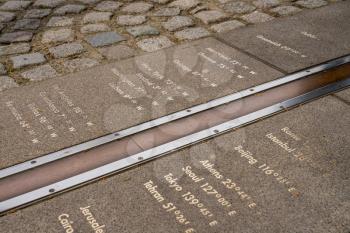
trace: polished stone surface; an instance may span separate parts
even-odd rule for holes
[[[0,95],[0,144],[1,150],[0,169],[51,152],[117,131],[199,104],[281,77],[281,73],[214,39],[209,38],[187,44],[113,63],[107,65],[99,66],[77,73],[12,90],[6,91]]]
[[[350,226],[349,201],[349,173],[350,160],[348,156],[350,149],[349,138],[350,119],[349,106],[334,97],[330,96],[288,111],[188,148],[106,179],[59,196],[0,218],[1,227],[4,232],[74,232],[123,232],[172,232],[247,232],[251,233],[270,232],[287,232],[347,233]]]
[[[219,37],[227,43],[246,51],[251,54],[287,72],[292,72],[336,58],[350,53],[350,29],[349,25],[350,11],[350,1],[339,2],[331,6],[310,11],[305,11],[292,17],[276,19],[272,22],[247,27],[227,33],[220,34]]]

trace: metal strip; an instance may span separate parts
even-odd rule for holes
[[[344,88],[350,86],[350,78],[328,85],[305,94],[271,106],[246,115],[224,123],[214,127],[206,129],[170,142],[117,161],[100,167],[63,180],[7,200],[0,203],[0,211],[3,215],[5,212],[15,208],[21,207],[51,195],[71,189],[94,181],[99,178],[113,174],[134,166],[156,158],[161,157],[175,151],[187,146],[221,134],[230,130],[238,128],[256,121],[263,118],[276,114],[289,108],[295,107],[301,104],[323,96]]]
[[[0,170],[0,179],[47,163],[87,150],[137,133],[179,119],[222,105],[226,104],[235,100],[259,93],[260,92],[291,82],[322,71],[342,65],[346,63],[350,62],[350,55],[348,55],[313,67],[291,74],[279,79],[275,80],[225,96],[208,102],[168,115],[119,131],[71,147],[36,158],[10,167],[6,168]]]

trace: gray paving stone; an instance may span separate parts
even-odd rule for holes
[[[64,44],[54,47],[50,48],[49,51],[53,56],[55,58],[61,58],[70,56],[74,55],[79,54],[85,51],[84,47],[79,43],[77,42],[73,42],[75,43],[70,43]]]
[[[51,9],[32,9],[27,11],[23,18],[42,18],[50,14],[51,13]]]
[[[324,7],[312,10],[305,10],[293,16],[275,20],[270,22],[248,27],[242,30],[237,30],[230,33],[224,33],[219,37],[227,43],[244,51],[281,69],[288,73],[292,73],[296,71],[304,69],[350,53],[350,37],[349,24],[350,2],[344,1]]]
[[[85,39],[88,43],[94,47],[100,47],[113,44],[125,40],[125,38],[119,34],[115,32],[102,32],[94,35],[88,36]]]
[[[174,31],[187,27],[194,25],[194,21],[190,17],[186,16],[174,16],[167,21],[162,24],[162,25],[166,30],[170,31]]]
[[[17,31],[19,32],[5,33],[0,36],[0,43],[4,43],[21,42],[26,42],[31,41],[32,37],[33,37],[33,33],[32,32],[24,31]]]
[[[100,32],[109,31],[111,30],[109,26],[105,24],[100,23],[98,24],[89,24],[85,25],[80,28],[80,32],[84,34],[91,33]]]
[[[110,12],[91,12],[89,13],[88,13],[84,16],[83,21],[84,24],[91,23],[97,23],[107,21],[111,19],[112,13]]]
[[[73,18],[63,16],[61,17],[55,16],[51,18],[48,22],[46,26],[51,27],[56,27],[69,26],[73,24]]]
[[[196,0],[178,0],[171,2],[169,5],[169,6],[178,7],[183,10],[188,10],[194,7],[195,7],[201,3],[200,1]]]
[[[2,91],[12,88],[17,87],[18,85],[11,77],[7,76],[0,76],[0,91]]]
[[[131,15],[122,15],[117,17],[117,24],[121,25],[122,26],[129,26],[138,25],[143,23],[147,21],[147,17],[143,15],[139,15],[135,16]]]
[[[307,8],[312,9],[312,8],[316,8],[324,6],[328,4],[326,1],[322,0],[300,0],[296,2],[296,5]]]
[[[40,25],[40,20],[38,19],[20,19],[22,20],[17,20],[13,28],[16,30],[32,30],[37,29]]]
[[[280,5],[280,1],[278,0],[257,0],[252,3],[258,8],[263,9],[265,9],[275,7],[279,5]]]
[[[50,8],[54,8],[65,2],[67,0],[36,0],[34,4],[35,7]]]
[[[255,24],[260,23],[266,22],[274,19],[275,18],[267,14],[257,11],[241,16],[241,18],[249,23]]]
[[[85,5],[77,4],[67,4],[69,5],[65,5],[56,9],[53,14],[56,15],[74,14],[77,14],[83,11],[86,7]]]
[[[0,12],[0,23],[4,23],[9,22],[15,19],[16,17],[17,16],[13,13],[9,12]]]
[[[43,36],[42,37],[42,43],[48,43],[65,42],[69,42],[74,40],[74,34],[73,30],[64,28],[65,29],[51,30],[44,32]]]
[[[229,16],[226,14],[216,10],[211,10],[207,11],[202,11],[196,14],[195,13],[195,17],[199,18],[203,23],[208,24],[213,23],[224,20],[225,19]]]
[[[51,65],[47,64],[45,64],[21,73],[21,76],[26,79],[28,79],[32,81],[39,81],[55,77],[59,75],[56,71]]]
[[[99,64],[99,63],[97,60],[88,58],[79,58],[75,59],[67,61],[64,62],[63,65],[69,72],[74,72],[82,70],[89,68],[90,68]]]
[[[160,37],[156,37],[144,39],[137,42],[137,46],[143,50],[147,52],[151,52],[155,51],[172,46],[174,43],[170,41],[167,37],[163,36],[158,36]]]
[[[123,45],[114,45],[116,46],[111,46],[98,49],[98,50],[106,59],[111,60],[122,60],[133,56],[136,54],[134,49],[130,48],[129,46]]]
[[[19,69],[28,66],[38,64],[40,64],[46,61],[46,60],[43,54],[36,52],[34,53],[33,53],[21,55],[10,57],[11,62],[12,60],[13,68],[15,69]]]
[[[128,33],[135,37],[143,36],[148,35],[158,35],[160,33],[158,29],[149,25],[143,25],[139,26],[136,26],[129,28],[126,29]]]
[[[153,4],[148,3],[144,2],[133,2],[135,3],[131,3],[125,6],[121,9],[122,12],[131,13],[144,13],[149,11],[149,10],[153,8]]]
[[[235,14],[242,14],[249,13],[255,10],[256,8],[256,7],[248,3],[242,1],[239,1],[235,2],[229,2],[225,4],[224,4],[222,8],[227,12]]]
[[[24,53],[25,53],[29,52],[31,47],[29,43],[15,43],[13,44],[12,44],[4,46],[0,46],[0,56],[9,55]]]
[[[176,7],[164,7],[166,8],[161,8],[154,12],[153,15],[153,16],[160,17],[166,17],[179,15],[181,11],[180,8]]]
[[[213,31],[218,32],[223,32],[233,30],[240,27],[244,26],[246,25],[236,20],[232,20],[228,21],[213,25],[211,28]]]
[[[179,31],[175,33],[175,37],[181,40],[192,40],[202,38],[210,35],[210,32],[208,31],[204,28],[200,27],[197,27],[193,28],[188,28],[181,31]]]
[[[26,9],[31,3],[31,1],[6,1],[0,8],[0,10],[17,11]]]
[[[279,6],[277,7],[270,10],[270,11],[279,15],[279,16],[283,16],[292,15],[302,11],[300,8],[293,6]]]
[[[124,3],[113,1],[104,1],[97,4],[97,5],[94,9],[98,11],[108,11],[112,12],[115,11],[120,8],[123,4]]]
[[[0,64],[0,75],[4,75],[7,74],[7,71],[5,66],[1,63]]]

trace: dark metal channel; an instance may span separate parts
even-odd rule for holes
[[[321,72],[269,90],[231,102],[227,104],[192,115],[188,117],[177,120],[124,138],[120,140],[99,146],[87,151],[78,153],[71,156],[60,159],[4,178],[0,180],[0,202],[74,176],[93,169],[119,160],[149,149],[206,129],[262,109],[307,93],[311,91],[342,80],[350,77],[350,63]]]

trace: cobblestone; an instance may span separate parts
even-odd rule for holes
[[[201,11],[207,10],[211,9],[207,6],[205,5],[200,5],[196,7],[190,11],[191,14],[195,14]]]
[[[119,16],[117,19],[117,24],[121,25],[122,26],[129,26],[138,25],[143,23],[147,21],[147,20],[146,16],[142,15],[137,16],[129,15],[122,15],[124,16]]]
[[[131,3],[127,5],[121,9],[122,12],[131,13],[144,13],[148,11],[152,8],[153,8],[153,5],[149,3],[143,2],[134,2],[136,3]]]
[[[14,43],[16,44],[12,44],[4,46],[0,46],[0,56],[9,55],[24,53],[25,53],[29,52],[31,47],[29,43]]]
[[[110,20],[112,13],[108,12],[91,12],[87,14],[86,14],[83,19],[83,23],[85,24],[90,23],[95,23],[102,22]]]
[[[158,29],[149,25],[144,25],[140,26],[136,26],[129,28],[127,28],[127,32],[133,36],[136,37],[150,35],[158,35],[160,33]]]
[[[171,1],[169,0],[150,0],[153,2],[160,4],[165,4]]]
[[[16,30],[32,30],[37,29],[40,25],[40,20],[38,19],[24,19],[16,21],[16,23],[13,28]]]
[[[70,56],[74,55],[79,54],[85,51],[84,47],[79,43],[75,42],[74,43],[70,43],[64,44],[54,47],[50,48],[49,51],[55,59],[56,58],[61,58]]]
[[[213,25],[211,28],[213,31],[218,32],[223,32],[233,30],[240,27],[244,26],[246,25],[236,20],[231,20],[229,21],[228,21]]]
[[[53,17],[49,20],[49,21],[46,26],[51,27],[56,27],[69,26],[73,24],[73,18],[65,17],[66,16],[60,17],[55,17],[57,16]]]
[[[174,45],[174,43],[164,36],[158,36],[160,37],[156,37],[140,40],[142,41],[137,42],[137,46],[141,48],[143,51],[150,52],[156,51],[161,49],[169,47],[173,45]]]
[[[58,76],[58,74],[54,68],[52,68],[52,66],[48,64],[45,64],[21,73],[21,75],[22,77],[31,81],[40,81],[46,79],[52,78]]]
[[[89,36],[88,36],[85,38],[88,43],[94,47],[100,47],[113,44],[121,41],[125,40],[125,38],[119,34],[115,32],[104,32]]]
[[[296,5],[307,8],[309,8],[309,9],[321,7],[327,5],[327,2],[323,0],[300,0],[296,2]]]
[[[162,24],[165,29],[169,31],[175,31],[183,28],[186,27],[194,25],[194,24],[193,20],[189,17],[185,16],[175,16],[171,18],[166,22],[165,22]]]
[[[76,0],[84,4],[88,5],[92,5],[97,3],[101,1],[102,0]]]
[[[17,11],[25,9],[31,4],[31,1],[8,1],[1,5],[0,10],[11,11]]]
[[[86,9],[86,6],[78,4],[67,4],[69,5],[65,5],[56,9],[53,14],[56,15],[74,14],[78,14],[79,13],[85,9]]]
[[[1,63],[0,64],[0,75],[4,75],[7,74],[7,71],[5,66]]]
[[[280,5],[280,4],[279,0],[257,0],[252,3],[258,8],[263,9],[265,9],[275,7],[279,5]]]
[[[239,1],[235,2],[229,2],[225,4],[224,3],[223,9],[227,12],[237,14],[242,14],[249,13],[255,10],[256,8],[256,7],[245,2]]]
[[[84,34],[91,33],[100,32],[109,31],[111,30],[109,26],[108,25],[99,23],[100,24],[93,24],[83,25],[85,26],[81,27],[80,32]]]
[[[197,39],[211,35],[209,34],[211,33],[204,28],[200,27],[196,27],[194,28],[188,28],[181,31],[175,33],[175,37],[176,37],[181,40],[192,40]]]
[[[65,0],[36,0],[34,4],[34,6],[38,7],[49,8],[54,8],[61,4],[65,2]]]
[[[33,37],[33,33],[32,32],[24,31],[17,31],[19,32],[5,33],[0,36],[0,43],[4,43],[21,42],[26,42],[31,41],[32,37]]]
[[[100,0],[76,0],[79,1],[79,2],[84,4],[87,5],[95,5],[100,2],[102,1]]]
[[[125,45],[117,45],[113,46],[101,48],[98,50],[106,59],[111,60],[120,60],[128,58],[133,56],[136,54],[135,50]]]
[[[42,18],[50,14],[51,13],[51,9],[33,9],[28,11],[27,11],[25,15],[24,14],[24,18]]]
[[[0,12],[0,23],[10,22],[11,21],[15,19],[16,17],[17,16],[13,13],[9,12]]]
[[[266,22],[271,20],[275,18],[267,14],[261,12],[255,11],[255,12],[241,16],[243,17],[240,17],[249,23],[255,24],[260,23]]]
[[[196,0],[177,0],[175,1],[170,3],[169,6],[178,7],[183,10],[188,10],[200,4],[200,1]]]
[[[12,88],[17,87],[18,85],[11,77],[7,76],[0,76],[0,91],[2,91]]]
[[[117,60],[126,58],[145,51],[150,52],[177,44],[184,43],[188,40],[192,40],[235,29],[246,25],[269,21],[275,17],[286,16],[295,14],[306,8],[315,8],[329,4],[337,0],[283,0],[134,0],[0,0],[0,44],[1,63],[7,67],[9,71],[10,80],[15,80],[29,70],[15,70],[10,72],[12,57],[38,52],[47,55],[45,65],[33,63],[29,69],[34,71],[38,67],[46,67],[52,65],[56,70],[69,71],[63,64],[70,67],[69,72],[74,72],[81,69],[80,67],[88,67],[92,64],[105,63],[109,60]],[[35,78],[24,78],[31,82]],[[35,71],[41,73],[41,68]]]
[[[271,9],[271,12],[275,13],[281,16],[285,16],[290,15],[297,13],[301,11],[301,9],[293,6],[281,6]]]
[[[100,2],[94,9],[98,11],[108,11],[112,12],[115,11],[120,8],[123,4],[124,3],[112,1],[102,1],[104,2]]]
[[[40,64],[46,61],[46,60],[43,54],[36,52],[34,53],[27,54],[11,57],[10,59],[13,65],[14,70],[15,69],[19,69],[28,66],[38,64]]]
[[[74,40],[74,34],[73,30],[64,28],[65,29],[51,30],[47,31],[43,34],[42,39],[42,43],[48,43],[65,42],[69,42]]]
[[[63,63],[63,66],[70,72],[74,72],[82,70],[89,68],[90,68],[99,64],[99,63],[97,60],[88,58],[76,58],[78,59],[69,60]]]
[[[167,8],[162,8],[158,10],[155,12],[154,12],[153,16],[162,17],[166,17],[179,15],[181,11],[180,8],[176,7],[165,7]]]
[[[208,24],[213,23],[224,20],[225,19],[229,16],[219,11],[215,10],[210,10],[212,11],[202,11],[196,14],[195,13],[195,17],[199,18],[203,23]]]

